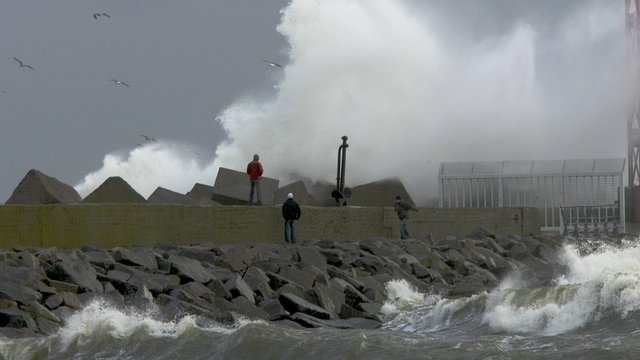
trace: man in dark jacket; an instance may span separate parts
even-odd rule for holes
[[[301,215],[301,210],[297,202],[293,201],[293,194],[289,193],[287,196],[287,200],[283,203],[282,208],[282,215],[285,221],[285,242],[291,244],[295,244],[296,240],[295,231],[295,221],[299,219]]]
[[[263,173],[263,169],[261,164],[259,161],[259,155],[254,153],[253,160],[247,166],[247,173],[250,178],[250,187],[251,185],[249,200],[249,205],[261,205],[260,184],[260,180]],[[254,190],[257,194],[257,198],[255,203],[253,202]]]
[[[419,211],[414,205],[407,202],[403,202],[400,196],[396,196],[395,202],[394,209],[397,215],[400,220],[400,233],[401,239],[408,239],[409,235],[407,230],[408,214],[409,210]]]

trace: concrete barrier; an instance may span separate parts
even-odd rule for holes
[[[0,206],[0,248],[11,248],[17,246],[70,248],[91,245],[108,248],[116,246],[150,246],[161,243],[190,244],[205,242],[228,244],[244,242],[263,243],[278,243],[283,241],[283,223],[280,206],[216,206],[137,204],[57,204],[53,205],[10,205]],[[418,212],[410,212],[411,220],[408,227],[412,237],[425,237],[430,234],[437,238],[449,235],[463,236],[482,225],[499,234],[538,234],[540,227],[536,208],[457,209],[423,208]],[[360,240],[377,236],[393,239],[399,238],[399,222],[391,207],[302,207],[303,215],[297,226],[298,241],[309,239]]]

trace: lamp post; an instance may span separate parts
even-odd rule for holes
[[[348,146],[347,142],[348,136],[342,136],[343,143],[340,146],[338,150],[337,172],[336,183],[336,189],[332,193],[332,197],[334,197],[338,206],[340,203],[340,199],[344,198],[348,194],[344,194],[345,190],[345,180],[346,158],[346,150]]]

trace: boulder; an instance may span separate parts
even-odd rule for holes
[[[289,314],[284,308],[280,302],[276,299],[265,299],[259,303],[259,307],[265,312],[266,312],[268,316],[267,320],[273,321],[280,320],[286,318]]]
[[[82,200],[82,203],[146,203],[146,200],[137,192],[123,179],[121,177],[113,176],[105,180],[101,185]]]
[[[278,299],[284,308],[291,313],[295,313],[299,312],[307,314],[319,319],[330,319],[331,315],[328,311],[303,299],[294,294],[290,293],[282,293]]]
[[[97,279],[97,273],[89,262],[79,250],[73,251],[59,251],[55,252],[55,262],[45,272],[50,279],[77,284],[80,291],[89,291],[103,293],[103,286]]]
[[[198,260],[197,260],[173,254],[169,256],[168,260],[172,265],[172,269],[175,269],[175,273],[182,279],[182,282],[188,282],[193,281],[201,283],[206,283],[212,280],[213,276],[204,268]]]
[[[56,204],[79,203],[82,199],[76,190],[69,185],[65,184],[54,178],[46,175],[35,169],[31,169],[25,176],[14,190],[10,198],[4,203],[8,205],[21,204]]]
[[[256,301],[259,302],[263,299],[271,298],[275,298],[275,293],[271,288],[269,284],[269,277],[265,273],[265,272],[255,266],[251,266],[245,272],[242,277],[242,278],[253,291],[256,296]]]
[[[128,266],[138,266],[150,270],[154,270],[158,269],[158,264],[156,258],[157,254],[153,250],[144,248],[133,248],[133,249],[118,247],[111,249],[112,256],[115,261]]]
[[[17,309],[0,309],[0,327],[19,328],[27,328],[35,331],[37,329],[37,325],[33,319],[25,312]]]
[[[339,318],[338,314],[345,301],[345,295],[341,290],[325,285],[319,284],[305,292],[305,298],[316,304],[329,312],[331,319],[337,319]]]
[[[0,263],[0,299],[4,299],[18,301],[22,303],[27,303],[35,300],[39,301],[42,297],[42,294],[36,290],[43,276],[34,271],[24,267],[18,268],[10,266]]]
[[[238,312],[253,320],[269,320],[270,315],[245,297],[241,296],[234,299],[231,302],[236,308]]]
[[[243,296],[255,304],[255,300],[254,296],[253,291],[246,282],[242,280],[242,278],[238,275],[236,275],[225,283],[225,287],[231,294],[235,298],[239,296]]]

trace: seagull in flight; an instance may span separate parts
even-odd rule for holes
[[[91,16],[95,19],[98,19],[98,17],[103,16],[110,18],[111,16],[108,14],[104,12],[100,13],[95,13]]]
[[[141,135],[137,135],[144,138],[145,140],[145,142],[156,142],[158,141],[154,138],[143,134],[139,134]]]
[[[122,85],[128,87],[130,87],[130,85],[129,85],[123,81],[121,81],[114,79],[109,79],[109,81],[113,81],[115,85]]]
[[[32,70],[34,70],[35,69],[31,66],[22,62],[22,61],[15,57],[13,57],[14,60],[18,62],[20,67],[22,68],[24,67],[28,68]]]
[[[266,60],[262,60],[262,61],[271,66],[274,67],[282,69],[283,67],[283,66],[275,62],[270,61]]]

